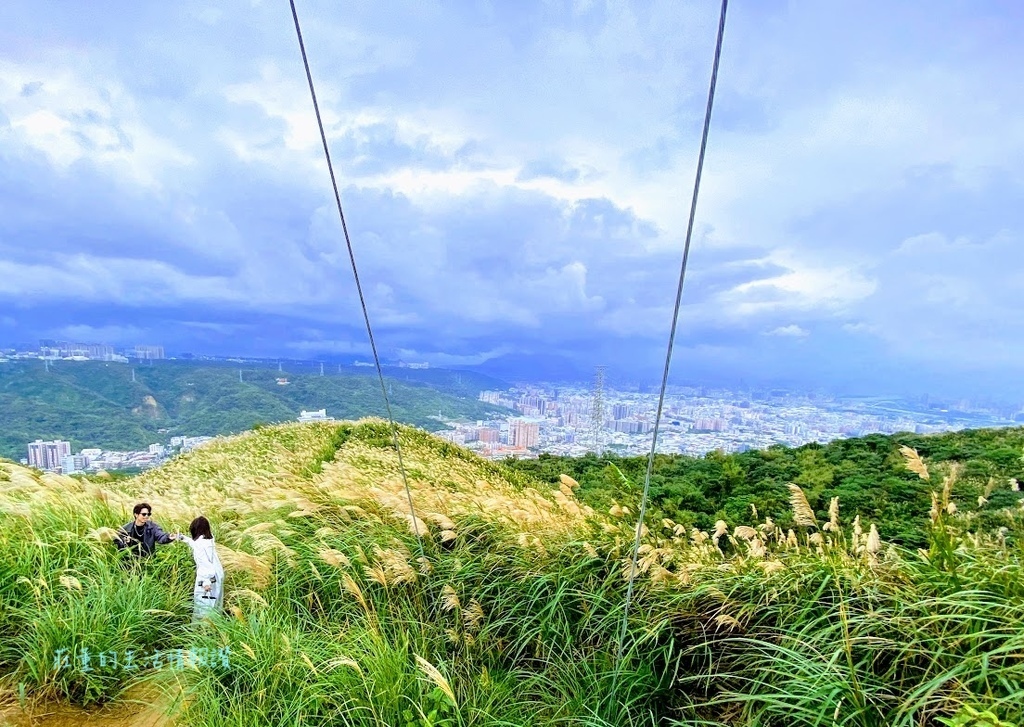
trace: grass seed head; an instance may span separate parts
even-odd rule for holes
[[[458,708],[458,704],[453,690],[450,683],[436,667],[424,658],[418,655],[414,655],[416,663],[425,676],[447,696],[454,707]]]
[[[560,474],[559,479],[560,483],[574,490],[580,486],[579,482],[573,478],[565,474]]]
[[[839,497],[832,497],[830,501],[829,511],[828,509],[830,529],[834,531],[839,528]]]
[[[872,555],[875,555],[881,551],[881,544],[880,535],[875,524],[872,522],[867,540],[866,547],[867,552]]]
[[[442,597],[441,601],[442,609],[447,612],[461,608],[461,603],[456,591],[451,585],[445,585],[442,590]]]
[[[738,539],[746,541],[751,541],[757,537],[757,531],[752,527],[744,525],[740,525],[734,529],[733,536]]]
[[[476,630],[484,619],[485,614],[481,605],[476,599],[472,599],[469,604],[462,612],[464,622],[467,628],[471,630]]]
[[[82,591],[83,589],[81,582],[76,577],[64,575],[59,577],[59,583],[64,587],[70,590]]]
[[[904,457],[907,469],[916,474],[923,480],[930,480],[930,474],[923,460],[920,456],[917,450],[904,445],[900,447],[900,452]]]
[[[789,483],[787,486],[790,492],[790,505],[793,512],[794,520],[797,525],[803,527],[817,527],[817,522],[813,512],[802,489],[795,484]]]

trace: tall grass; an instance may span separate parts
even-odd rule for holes
[[[570,479],[552,491],[412,429],[400,430],[425,553],[413,535],[394,450],[382,422],[270,428],[213,445],[145,476],[103,489],[92,483],[42,477],[12,465],[0,465],[0,508],[7,516],[0,524],[0,671],[38,697],[88,702],[112,698],[130,682],[149,681],[178,696],[181,724],[236,726],[294,724],[379,725],[895,725],[982,724],[989,714],[1004,725],[1024,722],[1024,594],[1021,508],[1007,508],[1005,532],[978,533],[967,507],[951,508],[956,472],[937,478],[930,550],[915,553],[883,544],[870,523],[844,521],[835,502],[826,519],[810,511],[798,487],[791,492],[799,531],[784,533],[770,522],[719,523],[712,532],[689,531],[669,521],[646,524],[623,661],[615,662],[635,516],[617,504],[605,515],[578,502]],[[134,499],[150,500],[166,529],[180,528],[198,511],[211,517],[227,569],[227,615],[195,625],[188,623],[191,565],[184,548],[164,547],[138,571],[126,571],[99,528],[121,522]],[[153,644],[222,655],[221,661],[136,672],[54,669],[53,652],[82,646],[143,649]],[[911,467],[927,473],[927,464],[908,456]]]

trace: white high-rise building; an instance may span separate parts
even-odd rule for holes
[[[28,462],[30,466],[46,471],[61,472],[64,458],[71,455],[71,449],[70,442],[62,440],[44,441],[40,439],[28,444]]]

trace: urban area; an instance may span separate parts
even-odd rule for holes
[[[740,389],[670,386],[659,425],[658,452],[702,456],[710,451],[738,452],[781,444],[793,446],[867,434],[904,432],[929,433],[981,427],[1010,426],[1024,424],[1024,406],[998,405],[920,397],[841,397],[820,393],[804,393],[778,389]],[[577,457],[589,452],[639,455],[649,452],[657,407],[657,394],[640,389],[620,390],[605,386],[602,369],[593,383],[558,386],[549,384],[521,385],[506,390],[482,391],[478,400],[511,410],[509,415],[474,422],[439,418],[444,427],[434,434],[490,459],[529,458],[544,453]],[[213,438],[205,435],[172,437],[168,444],[154,443],[144,450],[125,452],[85,448],[73,454],[68,440],[28,442],[27,457],[21,462],[40,469],[68,474],[156,466],[179,453],[190,451]],[[138,345],[117,349],[108,345],[43,340],[37,350],[0,350],[0,359],[88,360],[117,361],[165,359],[162,346]],[[330,420],[325,410],[299,412],[298,421]],[[426,368],[428,364],[401,363],[406,368]]]
[[[662,412],[657,451],[701,457],[710,451],[738,452],[781,444],[792,446],[876,433],[953,431],[971,427],[994,427],[1019,425],[1024,419],[1020,406],[977,405],[969,401],[946,402],[924,397],[916,399],[884,398],[845,398],[780,390],[748,391],[671,386]],[[601,386],[537,386],[482,392],[479,400],[516,410],[517,416],[478,422],[444,421],[449,428],[435,434],[492,459],[535,457],[541,452],[578,457],[589,452],[612,452],[622,455],[640,455],[650,451],[658,394],[635,391],[619,391]]]

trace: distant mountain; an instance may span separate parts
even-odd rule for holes
[[[581,382],[593,380],[594,370],[582,363],[561,355],[527,354],[516,353],[496,357],[474,366],[465,369],[512,382]]]
[[[47,371],[40,361],[12,361],[0,365],[0,456],[17,459],[25,456],[25,443],[37,439],[70,439],[74,448],[138,449],[176,435],[214,435],[243,431],[258,423],[294,420],[301,410],[327,409],[329,415],[342,420],[386,415],[375,370],[361,367],[326,368],[322,377],[318,366],[302,365],[300,372],[288,371],[300,364],[286,364],[283,371],[222,362],[155,361],[152,365],[91,362],[57,362]],[[394,415],[399,421],[430,429],[441,427],[435,416],[481,419],[508,410],[479,402],[476,394],[483,388],[505,388],[504,382],[471,372],[395,368],[385,370]]]
[[[436,368],[422,369],[403,368],[395,366],[383,366],[385,377],[393,380],[425,385],[453,395],[476,399],[480,391],[508,389],[511,385],[507,380],[473,370],[457,370]]]

